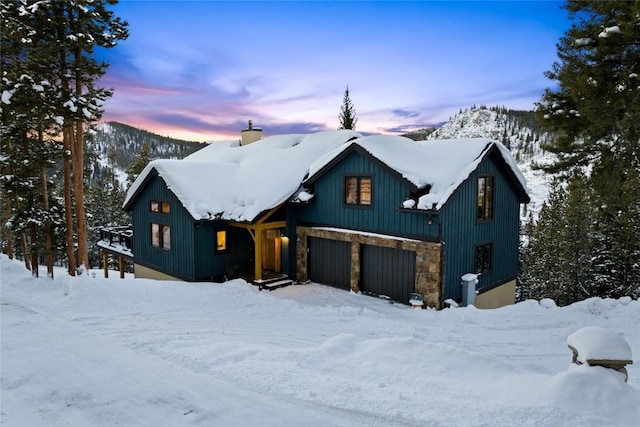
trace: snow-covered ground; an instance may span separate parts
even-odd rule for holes
[[[408,307],[315,284],[293,286],[266,293],[240,280],[221,284],[169,282],[112,278],[103,280],[99,271],[78,279],[66,276],[60,269],[55,280],[33,279],[21,264],[0,256],[1,302],[1,422],[3,426],[133,426],[390,426],[399,425],[434,426],[638,426],[640,421],[640,301],[592,299],[559,309],[553,303],[529,301],[500,309],[451,308],[441,311],[413,310]],[[629,382],[624,384],[621,374],[600,367],[570,366],[571,356],[566,337],[585,326],[597,326],[621,334],[630,345],[635,364],[628,366]]]

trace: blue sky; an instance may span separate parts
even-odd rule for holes
[[[246,2],[194,1],[122,1],[114,7],[115,14],[130,23],[130,37],[114,48],[99,54],[111,65],[101,83],[116,90],[114,96],[107,102],[104,120],[115,120],[162,134],[199,141],[236,138],[249,119],[267,135],[336,129],[345,86],[349,87],[358,118],[357,130],[369,133],[398,133],[442,122],[469,105],[501,105],[516,109],[532,109],[546,88],[553,84],[543,76],[556,59],[555,44],[569,26],[565,10],[556,1],[414,1],[333,2],[317,1]]]

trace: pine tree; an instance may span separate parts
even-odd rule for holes
[[[638,2],[619,1],[569,0],[565,7],[576,22],[561,39],[558,45],[558,55],[561,61],[554,64],[547,76],[558,83],[558,90],[547,90],[538,106],[537,112],[542,124],[558,132],[558,139],[548,148],[560,157],[552,169],[561,171],[601,161],[604,154],[620,152],[626,144],[638,145],[640,116],[640,66],[637,61],[640,54],[640,23],[637,18],[638,13]]]
[[[577,171],[568,181],[566,193],[567,197],[562,220],[562,227],[560,231],[560,238],[564,240],[565,253],[561,253],[563,271],[567,276],[568,287],[563,291],[563,298],[560,302],[564,304],[574,303],[587,297],[600,295],[593,288],[593,269],[591,263],[593,244],[592,238],[593,230],[593,208],[591,204],[592,192],[588,185],[588,181],[585,176]]]
[[[19,1],[1,2],[2,23],[3,107],[2,136],[12,134],[16,139],[11,148],[11,153],[25,156],[42,152],[43,145],[52,143],[54,137],[62,136],[62,149],[57,149],[63,160],[64,205],[67,258],[70,274],[75,274],[74,231],[77,236],[77,243],[79,264],[88,267],[85,205],[84,198],[84,129],[87,124],[99,119],[102,105],[111,92],[96,86],[96,81],[104,74],[107,64],[95,60],[94,47],[110,48],[127,36],[126,24],[105,8],[116,3],[112,0],[77,0],[66,2]],[[51,212],[46,164],[32,162],[30,175],[24,179],[38,181],[42,187],[39,194],[31,194],[24,207],[7,197],[5,213],[30,218],[39,208],[34,202],[39,195],[44,212]],[[31,245],[40,240],[37,227],[43,222],[34,222],[29,228]],[[53,224],[47,218],[44,222],[44,233],[50,237]],[[45,238],[45,252],[50,252],[53,239]],[[19,118],[28,117],[28,120],[6,120],[7,117]],[[32,159],[49,159],[46,155]],[[21,242],[27,240],[23,232]],[[24,255],[26,244],[22,243]]]
[[[640,29],[638,2],[582,0],[569,0],[565,7],[575,22],[558,43],[559,60],[546,75],[557,83],[557,90],[547,90],[537,108],[537,113],[542,125],[556,132],[557,139],[544,147],[557,155],[557,161],[545,169],[551,172],[559,172],[571,177],[573,171],[583,169],[589,172],[586,185],[592,189],[591,217],[595,226],[592,236],[594,273],[591,292],[595,296],[618,296],[625,293],[638,295],[638,244],[640,233],[635,219],[638,203],[637,175],[640,150]]]
[[[586,178],[579,173],[571,178],[566,186],[556,182],[546,202],[540,212],[537,224],[528,223],[528,244],[521,251],[523,257],[521,278],[523,292],[536,299],[551,298],[561,305],[566,305],[593,296],[599,295],[598,290],[594,288],[592,259],[593,253],[593,211],[590,204],[591,192],[586,185]]]
[[[595,246],[595,251],[593,259],[594,275],[594,288],[598,290],[598,295],[606,297],[618,297],[628,295],[640,297],[640,156],[634,156],[628,165],[616,168],[609,168],[606,174],[608,179],[599,179],[593,187],[599,201],[599,205],[595,212],[595,222],[597,226],[594,232]],[[600,172],[600,178],[605,172]]]
[[[134,160],[127,169],[127,180],[129,184],[132,184],[142,171],[147,165],[150,161],[150,148],[148,142],[144,142],[140,150],[136,156]]]
[[[503,145],[505,145],[506,148],[511,149],[511,146],[510,141],[507,135],[507,131],[506,126],[503,131],[502,139],[501,141]]]
[[[90,123],[99,119],[102,112],[100,108],[111,94],[108,90],[96,86],[95,81],[105,73],[108,64],[96,61],[94,51],[95,47],[108,48],[115,46],[116,42],[127,37],[127,24],[113,17],[113,12],[106,9],[107,5],[115,4],[115,1],[107,0],[98,1],[78,0],[77,3],[55,3],[51,13],[57,18],[56,34],[60,54],[58,63],[61,69],[62,95],[69,110],[65,116],[63,140],[67,140],[71,150],[73,177],[73,188],[78,250],[78,263],[81,268],[89,268],[86,217],[84,197],[84,123]]]
[[[355,130],[357,119],[355,109],[352,102],[349,93],[349,89],[347,85],[343,98],[343,102],[340,110],[339,119],[339,125],[338,129],[346,129]]]
[[[563,300],[564,291],[569,287],[566,275],[562,273],[563,267],[559,254],[566,252],[564,246],[566,242],[561,238],[559,234],[563,228],[563,219],[565,211],[567,195],[563,187],[556,183],[554,188],[550,193],[548,199],[541,208],[538,219],[533,231],[529,236],[527,245],[523,252],[523,272],[521,280],[528,296],[534,299],[551,298],[557,301]]]
[[[44,249],[49,277],[53,275],[53,223],[56,217],[50,206],[51,191],[48,177],[61,153],[59,145],[54,138],[56,93],[51,66],[43,61],[49,49],[45,39],[36,36],[42,19],[33,12],[41,5],[29,5],[25,2],[6,2],[1,5],[2,25],[2,51],[3,89],[1,131],[6,156],[3,167],[9,178],[2,183],[5,207],[4,214],[10,227],[3,221],[3,242],[9,255],[13,255],[13,239],[14,231],[19,236],[21,249],[27,268],[33,267],[32,272],[37,276],[38,252]]]

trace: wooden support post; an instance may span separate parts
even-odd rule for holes
[[[262,280],[262,238],[263,230],[256,230],[254,239],[255,245],[254,258],[255,256],[255,269],[254,280]]]
[[[107,278],[108,278],[108,255],[107,251],[103,250],[102,249],[103,259],[104,277]]]
[[[120,255],[118,260],[119,262],[119,266],[120,278],[123,279],[124,279],[125,275],[124,262],[124,258],[121,256]]]

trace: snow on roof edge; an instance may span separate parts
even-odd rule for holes
[[[358,132],[347,130],[340,130],[306,134],[276,135],[245,146],[232,146],[225,144],[209,146],[181,160],[163,159],[154,160],[146,166],[128,190],[123,205],[125,209],[131,205],[154,170],[193,218],[197,220],[219,219],[239,221],[252,221],[262,213],[287,201],[298,189],[308,171],[309,164],[316,158],[354,138],[362,137]]]
[[[415,141],[402,137],[378,135],[363,137],[355,132],[350,134],[337,131],[303,135],[285,135],[264,139],[264,147],[242,148],[211,147],[213,156],[208,158],[204,150],[192,160],[157,159],[148,164],[128,190],[123,209],[130,205],[153,170],[164,180],[167,186],[194,219],[220,219],[242,221],[252,221],[262,212],[284,203],[300,190],[300,185],[310,181],[328,165],[352,147],[357,146],[367,152],[370,156],[396,172],[418,189],[434,185],[427,194],[419,197],[413,209],[427,211],[441,209],[451,196],[468,178],[495,146],[505,163],[526,193],[526,181],[511,154],[500,142],[487,138],[474,138],[443,140]],[[261,197],[258,202],[245,194],[244,188],[251,188],[251,183],[238,174],[247,161],[273,152],[282,152],[304,162],[287,182],[279,182],[278,191],[271,191],[268,198]],[[222,192],[215,197],[204,200],[193,196],[195,183],[224,182],[212,180],[213,170],[218,175],[237,183],[235,193]],[[315,162],[308,154],[301,156],[311,146],[294,148],[305,141],[324,145],[324,149],[315,150]],[[191,175],[200,179],[185,180],[184,175]],[[230,197],[235,198],[233,203],[226,201]]]

